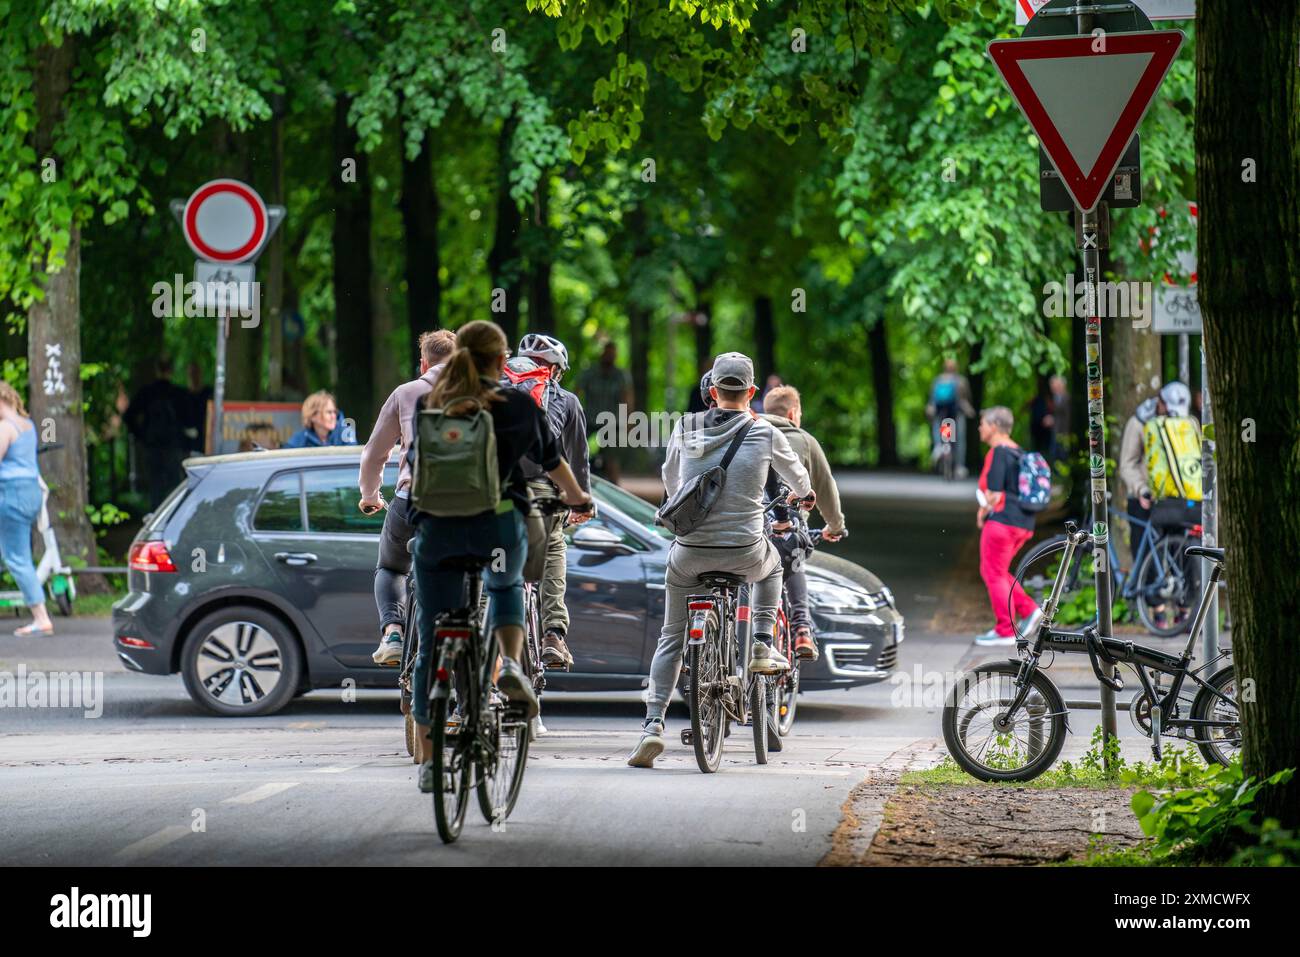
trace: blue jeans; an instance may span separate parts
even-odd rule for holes
[[[430,721],[428,704],[429,672],[438,652],[434,647],[435,620],[440,613],[465,608],[468,600],[464,585],[465,575],[463,569],[441,567],[444,560],[476,557],[491,561],[482,574],[489,598],[488,630],[509,626],[524,627],[523,570],[527,552],[526,523],[519,511],[513,508],[508,513],[463,517],[437,517],[421,514],[416,520],[414,559],[416,591],[419,608],[418,622],[419,644],[412,681],[412,713],[418,723],[427,725]]]
[[[45,596],[33,565],[31,543],[32,526],[41,510],[42,494],[38,479],[27,478],[10,480],[0,483],[0,549],[5,567],[15,580],[28,606],[45,603]]]

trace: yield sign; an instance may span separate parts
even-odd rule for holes
[[[1153,31],[1035,39],[995,40],[988,45],[989,54],[1075,202],[1084,211],[1094,210],[1185,38],[1180,30]]]

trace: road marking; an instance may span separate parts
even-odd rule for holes
[[[248,792],[225,799],[222,803],[235,804],[251,804],[273,796],[296,786],[296,782],[291,783],[271,783],[263,785]]]
[[[185,825],[171,825],[129,845],[117,852],[116,857],[123,860],[130,860],[148,855],[184,837],[191,832],[190,827]]]
[[[351,765],[349,766],[336,766],[313,769],[313,773],[342,773],[354,769],[361,765]]]

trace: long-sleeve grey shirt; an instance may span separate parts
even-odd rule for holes
[[[763,419],[751,420],[747,411],[714,409],[707,412],[684,415],[677,423],[668,443],[662,475],[666,493],[670,497],[695,476],[720,463],[737,432],[747,422],[754,421],[727,470],[725,487],[709,514],[696,530],[677,539],[684,545],[708,547],[742,547],[754,544],[763,538],[764,487],[770,468],[801,498],[812,491],[809,475],[783,434]]]

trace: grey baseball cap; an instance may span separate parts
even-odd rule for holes
[[[755,380],[752,360],[742,353],[732,352],[716,356],[712,369],[712,384],[717,387],[732,390],[745,390],[754,386]]]

